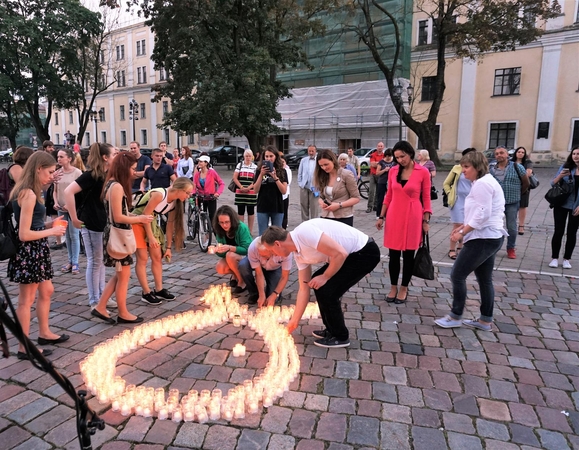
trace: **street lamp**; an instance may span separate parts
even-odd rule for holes
[[[98,128],[97,124],[99,120],[100,117],[102,122],[102,116],[104,112],[104,108],[102,107],[97,111],[95,107],[93,107],[93,108],[90,112],[90,120],[94,122],[95,136],[95,142],[98,142]]]
[[[399,122],[399,141],[403,140],[402,139],[402,111],[404,108],[404,100],[402,96],[403,92],[403,87],[399,79],[397,79],[397,84],[394,86],[393,99],[396,102],[400,105]],[[408,84],[406,91],[408,103],[409,104],[412,102],[414,89],[412,85]]]
[[[133,141],[136,141],[135,128],[135,121],[138,120],[139,107],[139,103],[134,99],[132,99],[129,103],[129,109],[130,119],[132,122]]]

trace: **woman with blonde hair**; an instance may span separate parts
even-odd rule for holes
[[[431,180],[436,177],[436,167],[432,161],[431,162],[430,156],[428,150],[422,149],[417,152],[417,158],[416,158],[420,165],[428,169],[430,173],[431,177]]]
[[[31,307],[38,293],[38,299],[36,307],[39,329],[38,344],[45,345],[60,343],[69,339],[68,335],[57,335],[49,329],[49,319],[51,296],[54,291],[52,282],[53,270],[47,236],[63,236],[67,227],[60,224],[61,216],[52,221],[44,222],[46,211],[42,198],[42,187],[52,182],[57,163],[53,156],[44,152],[36,152],[28,160],[11,194],[10,199],[18,229],[19,243],[17,253],[9,260],[7,272],[10,281],[18,283],[19,297],[16,313],[24,334],[29,336],[31,316]],[[18,359],[29,359],[24,347],[21,343],[17,355]],[[43,355],[48,356],[53,351],[45,350]]]
[[[105,288],[105,268],[103,260],[103,234],[107,219],[107,214],[101,196],[107,171],[111,163],[118,153],[117,149],[110,144],[102,143],[93,143],[89,150],[88,162],[90,170],[85,172],[66,188],[64,195],[66,203],[69,207],[69,212],[72,224],[75,228],[80,230],[84,244],[87,261],[86,280],[90,307],[95,308]],[[108,301],[107,307],[117,307],[116,303],[112,299]]]
[[[330,150],[322,150],[318,155],[316,169],[315,167],[313,184],[320,192],[319,200],[320,212],[320,217],[335,220],[353,226],[354,214],[354,205],[360,202],[360,196],[356,181],[356,177],[348,170],[340,167],[336,156],[334,152]]]
[[[252,231],[255,219],[255,208],[257,201],[257,193],[253,190],[254,184],[255,173],[257,169],[257,165],[253,162],[253,152],[249,149],[245,149],[243,156],[243,160],[236,167],[232,179],[236,186],[235,198],[234,203],[237,207],[237,212],[240,220],[243,221],[247,209],[247,222],[250,232]]]
[[[171,300],[176,297],[163,287],[162,274],[162,258],[165,257],[167,261],[171,261],[173,240],[175,240],[175,248],[178,252],[182,249],[184,237],[184,203],[191,195],[193,191],[193,183],[188,177],[178,177],[169,188],[156,188],[149,191],[139,200],[133,211],[134,214],[153,215],[154,219],[152,223],[134,224],[133,229],[137,244],[135,273],[143,290],[141,299],[147,303],[155,305],[162,303],[162,299]],[[147,264],[149,255],[151,259],[151,269],[154,279],[155,291],[151,291],[147,278]],[[168,215],[166,233],[163,232],[160,221],[163,214]]]
[[[83,172],[87,171],[85,166],[81,156],[80,153],[74,153],[74,157],[72,163],[72,165]]]

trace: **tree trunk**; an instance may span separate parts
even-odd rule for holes
[[[259,152],[261,155],[262,151],[262,147],[264,146],[265,142],[265,137],[257,135],[258,134],[252,133],[250,134],[246,134],[246,137],[249,143],[250,148],[254,154],[256,156]]]

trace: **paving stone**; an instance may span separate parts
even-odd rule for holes
[[[541,441],[542,447],[547,450],[565,450],[570,449],[565,438],[562,434],[546,430],[540,429],[537,432]]]
[[[335,413],[352,414],[356,414],[356,402],[354,399],[340,398],[331,398],[330,401],[329,412]]]
[[[478,398],[478,402],[481,414],[481,417],[493,420],[504,421],[510,421],[511,419],[508,407],[505,403],[483,399]]]
[[[411,409],[406,406],[390,404],[391,405],[384,405],[382,412],[382,419],[396,422],[400,422],[410,424],[412,423],[411,414]]]
[[[314,428],[316,423],[316,413],[308,411],[298,409],[293,412],[289,425],[290,433],[295,436],[308,439],[312,437]]]
[[[510,437],[508,430],[506,426],[500,423],[489,421],[482,419],[477,419],[476,422],[477,435],[481,437],[490,438],[495,440],[508,441]]]
[[[373,393],[373,398],[384,402],[393,403],[397,403],[398,398],[395,386],[392,386],[391,384],[379,382],[372,383]],[[577,397],[577,401],[579,404],[579,394]]]
[[[302,439],[298,444],[296,448],[296,450],[324,450],[325,445],[323,441],[312,440]]]
[[[266,432],[254,430],[245,429],[241,431],[241,435],[238,441],[238,446],[237,448],[241,449],[254,450],[267,450],[269,441],[271,434]]]
[[[350,425],[347,436],[347,442],[352,444],[365,446],[376,447],[379,445],[379,439],[378,434],[380,421],[374,418],[350,416]]]
[[[446,411],[450,411],[452,408],[452,403],[450,398],[446,392],[437,390],[425,389],[423,392],[426,406],[437,410]]]
[[[304,406],[307,409],[312,410],[323,411],[327,411],[329,400],[329,396],[322,395],[308,394],[305,401]]]
[[[409,406],[421,407],[424,406],[423,395],[422,390],[420,389],[403,386],[397,386],[398,392],[399,403]]]
[[[44,440],[49,442],[53,444],[58,447],[64,447],[68,443],[72,441],[77,439],[76,421],[77,420],[73,418],[68,420],[49,431],[44,437]]]
[[[144,441],[154,443],[166,445],[170,444],[173,440],[177,431],[179,425],[174,422],[166,420],[156,420],[145,437]]]
[[[47,450],[52,448],[52,446],[46,442],[40,439],[39,437],[34,436],[17,446],[12,448],[11,450]]]
[[[186,422],[180,428],[174,441],[174,445],[190,448],[201,448],[203,444],[206,434],[209,428],[209,426],[192,422]]]
[[[384,367],[383,371],[384,375],[385,382],[389,384],[400,385],[407,385],[407,375],[405,369],[401,367]]]
[[[132,416],[127,424],[124,429],[120,433],[118,438],[122,440],[142,442],[146,434],[151,426],[153,422],[153,418],[147,418],[139,416]]]
[[[433,410],[420,408],[412,408],[412,423],[417,426],[435,428],[439,428],[441,425],[440,417],[438,412]]]
[[[447,433],[449,448],[453,450],[462,450],[466,449],[473,450],[482,450],[482,443],[478,437],[452,432]]]
[[[403,424],[391,422],[380,422],[380,436],[381,434],[380,448],[384,450],[410,450],[409,426]]]
[[[336,368],[336,372],[335,376],[338,378],[355,379],[359,379],[360,368],[358,363],[346,361],[337,361]]]
[[[47,412],[46,412],[27,424],[25,427],[33,433],[40,435],[44,434],[44,433],[74,416],[75,414],[74,410],[64,405],[59,405]]]
[[[473,434],[475,430],[474,429],[471,418],[465,415],[458,414],[447,412],[443,412],[443,423],[446,430],[452,431],[456,431],[460,433],[464,433]]]
[[[41,414],[53,408],[58,405],[56,402],[47,398],[40,398],[10,413],[7,417],[12,420],[18,424],[23,424],[27,422]]]
[[[269,443],[269,448],[273,450],[273,449],[278,450],[294,450],[296,445],[295,442],[295,438],[291,436],[276,434],[272,434]]]
[[[31,437],[30,433],[17,426],[13,426],[0,433],[0,442],[2,442],[2,447],[7,449],[11,449],[22,443],[26,441]]]
[[[280,406],[285,406],[295,408],[302,408],[306,397],[306,393],[291,391],[285,392],[283,397],[280,401]]]
[[[413,426],[411,430],[413,442],[413,450],[447,450],[447,445],[443,432],[438,430],[427,428]]]
[[[347,397],[347,384],[346,380],[340,379],[328,378],[324,380],[324,392],[323,390],[324,395],[338,397]]]
[[[528,445],[536,447],[540,446],[539,442],[532,429],[518,424],[510,424],[509,427],[511,431],[511,441],[515,443]]]
[[[239,430],[230,426],[212,425],[207,432],[203,446],[204,449],[213,450],[232,450],[236,448],[237,444],[237,439],[240,433]]]
[[[568,423],[567,418],[564,414],[562,414],[560,409],[551,409],[543,407],[536,407],[537,414],[543,427],[551,430],[560,431],[566,433],[571,433],[572,431]]]
[[[494,440],[488,439],[484,441],[486,445],[486,450],[520,450],[520,447],[518,445]]]
[[[353,447],[349,445],[334,443],[330,443],[328,450],[353,450]]]
[[[338,442],[342,442],[346,439],[347,421],[347,416],[343,414],[322,413],[320,416],[317,426],[315,437],[321,440]]]
[[[453,396],[454,411],[459,414],[465,414],[473,416],[479,416],[480,413],[476,399],[473,395],[469,394],[460,394],[454,397]]]
[[[291,416],[293,410],[276,406],[272,406],[267,408],[267,412],[264,417],[261,423],[261,427],[266,431],[274,433],[283,433],[287,430],[287,426]]]
[[[490,379],[488,383],[491,395],[491,397],[495,399],[511,401],[515,401],[515,402],[519,400],[518,393],[514,383],[503,381]]]
[[[509,408],[514,422],[518,423],[532,427],[536,427],[540,426],[538,418],[532,406],[518,403],[510,403]]]

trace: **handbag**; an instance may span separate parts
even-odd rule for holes
[[[434,268],[431,256],[430,257],[429,240],[429,235],[423,232],[423,237],[421,246],[418,249],[415,256],[413,270],[413,276],[428,280],[434,280]]]
[[[448,195],[443,188],[442,196],[443,206],[445,207],[449,207],[448,200]]]
[[[110,202],[110,186],[109,189],[109,214],[110,228],[109,237],[106,246],[107,253],[112,259],[121,260],[133,254],[136,250],[136,240],[132,229],[123,229],[116,226],[113,220]],[[126,207],[126,198],[124,198],[125,205]]]
[[[539,180],[536,177],[534,173],[529,177],[530,187],[530,189],[534,189],[538,187],[540,184]]]
[[[431,187],[430,197],[431,195],[431,200],[437,200],[438,198],[438,192],[435,186],[433,184]]]
[[[549,203],[551,208],[555,206],[562,206],[566,202],[572,191],[573,185],[561,179],[559,182],[550,188],[547,192],[544,197]]]
[[[228,186],[228,190],[234,193],[235,193],[238,187],[237,186],[234,181],[235,180],[231,180],[231,181]]]

